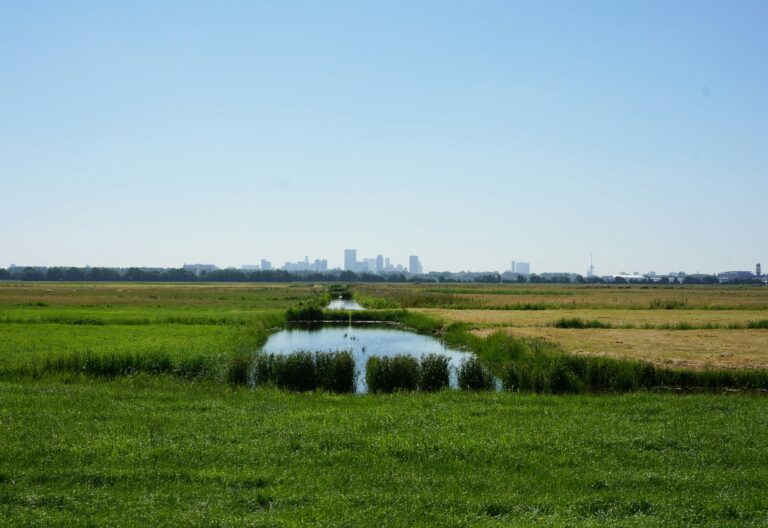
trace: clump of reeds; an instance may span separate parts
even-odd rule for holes
[[[343,352],[295,352],[287,355],[271,354],[257,354],[254,364],[253,373],[255,385],[273,385],[279,388],[302,392],[318,390],[342,393],[355,391],[355,362],[350,352]]]
[[[390,357],[370,357],[366,366],[366,380],[369,392],[382,392],[389,393],[397,391],[412,391],[417,390],[420,376],[420,366],[418,361],[413,357],[402,355]]]
[[[153,374],[169,374],[188,379],[200,379],[214,377],[219,371],[219,365],[215,357],[211,357],[200,355],[185,357],[174,361],[167,353],[158,351],[140,354],[136,353],[114,353],[108,354],[76,353],[49,358],[38,368],[40,372],[52,373],[61,372],[81,373],[86,375],[113,378],[119,376],[126,376],[140,373]]]
[[[420,359],[419,370],[419,389],[423,391],[434,392],[444,389],[449,386],[449,360],[446,356],[438,354],[427,354]]]
[[[356,375],[355,362],[351,353],[347,351],[339,352],[317,352],[315,355],[315,361],[317,373],[318,388],[324,390],[331,392],[342,393],[349,393],[354,392],[356,387],[355,380]]]
[[[225,375],[227,382],[234,386],[247,384],[249,381],[253,359],[251,354],[236,352],[230,358]]]
[[[477,358],[472,357],[462,362],[458,369],[458,385],[460,389],[467,390],[489,390],[493,388],[494,384],[494,379],[492,374],[489,369],[482,364]]]

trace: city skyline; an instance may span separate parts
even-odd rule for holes
[[[473,269],[459,269],[441,266],[430,269],[424,267],[420,257],[416,255],[408,255],[408,265],[393,263],[392,259],[379,254],[375,257],[368,257],[358,260],[356,249],[346,248],[341,263],[337,265],[330,264],[327,258],[312,258],[306,254],[302,260],[294,261],[287,260],[281,265],[274,265],[272,261],[262,257],[259,264],[222,265],[213,261],[204,263],[190,260],[182,264],[158,265],[153,264],[102,266],[89,264],[71,267],[84,268],[94,268],[127,269],[133,267],[144,269],[177,269],[182,268],[196,272],[231,269],[246,271],[277,270],[300,272],[353,271],[359,273],[370,273],[379,275],[396,274],[459,273],[490,273],[527,275],[576,275],[584,277],[606,277],[617,276],[628,278],[691,275],[715,275],[727,273],[753,273],[756,277],[761,277],[761,263],[757,262],[751,266],[707,271],[678,269],[661,271],[656,269],[642,271],[632,267],[619,271],[599,272],[592,257],[586,270],[571,270],[564,268],[545,270],[532,269],[530,262],[515,260],[510,261],[506,268],[497,268],[485,267]],[[68,264],[12,263],[6,269],[70,267]]]

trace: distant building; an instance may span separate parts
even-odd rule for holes
[[[282,270],[295,272],[298,271],[313,271],[317,272],[326,271],[328,267],[326,259],[316,259],[312,262],[310,262],[309,257],[305,256],[304,260],[293,262],[285,262]]]
[[[417,255],[413,255],[409,257],[409,272],[415,275],[419,275],[423,273],[423,267]]]
[[[383,272],[384,268],[384,258],[380,253],[376,258],[376,260],[375,273],[380,274]]]
[[[245,265],[242,265],[241,269],[245,271],[252,271],[259,270],[261,266],[253,264],[255,265],[243,264]]]
[[[272,270],[272,264],[270,261],[263,259],[261,259],[261,270]]]
[[[755,275],[759,278],[763,277],[762,276],[761,268],[761,264],[759,263],[756,264],[756,268]]]
[[[530,275],[530,262],[513,262],[515,267],[513,271],[518,274],[528,276],[526,275]]]
[[[344,269],[350,271],[357,271],[357,251],[354,249],[344,249]]]
[[[749,281],[753,279],[754,277],[753,273],[749,271],[728,271],[726,272],[718,273],[717,275],[719,282],[723,283],[734,282]]]

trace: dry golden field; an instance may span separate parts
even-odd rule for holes
[[[400,305],[443,320],[468,324],[479,336],[500,330],[519,336],[543,338],[558,343],[570,353],[605,355],[649,360],[658,364],[695,367],[752,368],[768,368],[768,288],[741,286],[656,286],[529,285],[367,285],[361,288],[366,296],[388,299]],[[601,325],[607,328],[556,328],[558,321],[564,319],[579,319],[587,325]]]
[[[450,322],[468,323],[477,328],[498,326],[505,327],[551,327],[561,318],[578,318],[588,321],[598,321],[614,327],[674,326],[680,324],[688,324],[698,327],[709,325],[717,327],[726,327],[730,325],[745,325],[751,322],[768,319],[768,311],[754,310],[648,310],[604,309],[520,310],[494,310],[472,309],[461,310],[453,309],[425,308],[416,311]]]
[[[559,343],[569,353],[613,356],[647,360],[660,365],[699,368],[768,368],[768,330],[690,330],[686,331],[631,329],[577,329],[504,327],[504,331],[517,336],[542,338]],[[486,328],[473,331],[479,335],[487,335],[499,328]]]

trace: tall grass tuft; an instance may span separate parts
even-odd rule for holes
[[[420,372],[419,362],[413,357],[402,355],[391,357],[370,357],[366,366],[366,380],[369,392],[375,393],[380,392],[389,393],[397,391],[415,391],[418,387]]]
[[[494,379],[490,370],[486,367],[474,356],[462,362],[458,369],[458,385],[461,390],[491,390],[494,386]]]
[[[355,362],[350,352],[343,352],[297,352],[286,355],[272,354],[257,354],[253,366],[253,378],[256,385],[272,385],[284,389],[302,392],[318,390],[340,393],[355,392]]]
[[[356,386],[356,371],[354,358],[350,352],[346,351],[340,352],[316,352],[315,359],[317,374],[318,388],[326,391],[338,393],[350,393],[355,392]]]
[[[591,320],[587,321],[577,317],[571,318],[561,318],[552,325],[557,328],[587,329],[595,328],[604,329],[611,328],[611,325],[597,320]]]
[[[449,386],[449,360],[446,356],[438,354],[427,354],[422,357],[420,361],[419,383],[418,385],[420,390],[430,392],[436,392]]]
[[[232,355],[227,366],[225,377],[228,383],[234,386],[245,385],[249,382],[251,368],[253,361],[252,355],[250,354],[240,352]]]
[[[297,352],[287,355],[282,355],[276,356],[273,367],[275,384],[280,388],[301,392],[315,390],[317,387],[317,371],[314,359],[313,354],[309,352]]]

